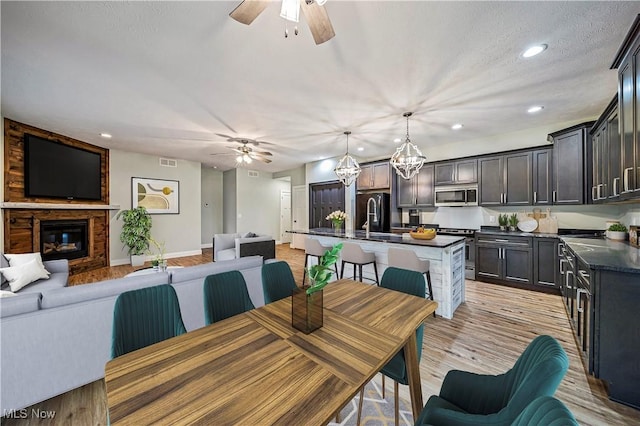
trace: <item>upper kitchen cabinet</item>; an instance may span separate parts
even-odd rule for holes
[[[476,183],[478,180],[477,167],[478,169],[478,160],[475,158],[437,164],[435,166],[435,185],[451,185],[467,183]]]
[[[396,188],[397,206],[401,208],[422,207],[434,206],[434,164],[429,164],[423,166],[418,173],[412,179],[406,180],[396,174],[397,183]]]
[[[532,151],[532,167],[533,175],[532,179],[533,189],[533,205],[552,205],[552,191],[553,177],[552,173],[553,159],[553,150],[550,148],[543,149]]]
[[[530,205],[532,201],[532,152],[521,152],[479,159],[480,178],[479,195],[479,204],[484,206],[497,205]]]
[[[384,162],[378,162],[361,165],[361,172],[356,181],[357,190],[369,190],[390,189],[390,166],[389,162],[385,160]]]
[[[590,202],[601,203],[619,200],[621,188],[621,141],[618,124],[617,95],[616,95],[591,130],[592,176],[592,183],[588,194]]]
[[[618,86],[619,128],[621,139],[621,174],[622,186],[619,198],[625,200],[640,197],[640,72],[638,68],[640,64],[640,15],[638,15],[617,54],[611,68],[618,68]]]
[[[550,134],[554,144],[553,153],[553,185],[552,198],[553,204],[559,205],[568,204],[584,204],[586,199],[585,194],[585,188],[590,188],[591,180],[588,173],[590,169],[587,165],[591,156],[587,153],[587,148],[590,137],[588,131],[595,122],[587,122]]]

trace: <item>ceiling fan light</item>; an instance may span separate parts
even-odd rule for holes
[[[242,163],[243,159],[241,155],[240,155],[236,157],[236,162],[238,163]]]
[[[412,113],[409,112],[402,115],[407,118],[407,133],[406,138],[402,145],[398,147],[390,159],[390,163],[396,171],[397,174],[406,180],[410,179],[416,175],[423,165],[426,159],[418,147],[411,142],[409,136],[408,121]]]
[[[280,16],[286,20],[294,22],[299,22],[300,4],[300,0],[282,0],[282,4],[281,9]]]

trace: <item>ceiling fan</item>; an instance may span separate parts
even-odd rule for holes
[[[289,21],[298,22],[299,11],[301,8],[316,44],[321,44],[336,36],[330,20],[324,6],[325,0],[282,0],[282,6],[280,16]],[[230,17],[241,23],[248,25],[252,23],[257,17],[271,2],[267,0],[244,0],[230,13]],[[285,29],[285,37],[289,34]]]
[[[210,155],[236,155],[236,162],[240,165],[244,163],[249,164],[254,160],[260,161],[268,164],[272,162],[272,160],[265,157],[271,157],[273,153],[266,151],[256,151],[247,145],[250,143],[256,145],[260,142],[244,139],[242,140],[237,140],[242,144],[238,146],[226,146],[235,153],[215,153]]]

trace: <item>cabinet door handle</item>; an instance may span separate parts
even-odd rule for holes
[[[507,204],[507,193],[504,193],[504,204]]]
[[[558,255],[559,257],[562,253],[563,248],[564,250],[564,243],[559,243],[558,246]]]
[[[619,177],[615,177],[613,181],[613,195],[614,197],[619,195],[619,183],[620,179]]]
[[[577,310],[579,313],[583,313],[584,312],[584,308],[582,305],[582,299],[581,294],[585,291],[580,288],[577,288],[576,291],[576,298],[578,302],[577,309]]]
[[[565,274],[565,269],[564,271],[563,265],[565,265],[567,261],[565,260],[567,259],[560,259],[559,268],[561,276]]]
[[[596,199],[596,194],[595,196],[596,190],[596,186],[592,186],[592,201],[595,201]]]
[[[556,200],[557,196],[556,197],[556,193],[555,189],[552,193],[552,200],[555,204]]]
[[[568,289],[572,289],[574,288],[570,285],[569,284],[569,276],[573,274],[573,271],[567,269],[565,277],[566,279],[566,288]]]
[[[598,184],[597,187],[597,195],[598,199],[602,199],[605,198],[604,195],[604,184]],[[602,188],[602,192],[601,190]]]
[[[632,166],[631,168],[626,168],[624,169],[623,178],[623,192],[629,192],[629,172],[633,170]]]
[[[533,203],[536,204],[537,202],[537,191],[534,191],[533,194]]]

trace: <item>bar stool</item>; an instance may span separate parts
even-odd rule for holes
[[[417,254],[412,250],[390,247],[388,250],[388,265],[399,268],[420,272],[426,276],[429,296],[430,300],[434,301],[430,273],[430,261],[418,258]],[[434,318],[436,315],[434,311]]]
[[[375,275],[375,282],[378,286],[379,284],[375,254],[376,253],[364,251],[359,244],[354,243],[344,242],[342,250],[342,256],[341,277],[343,279],[345,263],[353,264],[353,279],[356,280],[356,264],[359,268],[359,281],[362,282],[362,266],[373,263]]]
[[[305,262],[303,276],[303,280],[302,284],[304,287],[306,278],[307,270],[307,265],[309,256],[312,256],[318,258],[318,262],[320,262],[320,258],[323,256],[326,251],[331,249],[331,246],[325,246],[321,244],[318,240],[313,238],[307,237],[305,241]],[[337,264],[338,263],[334,264],[336,276],[338,279],[338,273]]]

